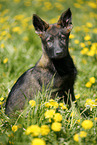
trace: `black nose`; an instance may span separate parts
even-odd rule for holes
[[[57,50],[56,53],[57,55],[61,55],[63,52],[59,50]]]

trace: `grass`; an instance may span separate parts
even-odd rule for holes
[[[74,1],[66,0],[56,0],[58,1],[50,0],[46,1],[42,0],[8,0],[1,0],[0,3],[0,103],[1,107],[0,114],[0,145],[7,145],[11,144],[20,145],[30,144],[39,145],[37,144],[45,145],[68,145],[72,144],[77,145],[97,145],[97,35],[97,30],[96,26],[97,16],[96,11],[97,7],[96,4],[97,0],[72,0]],[[20,75],[35,64],[41,56],[42,52],[41,47],[41,42],[39,38],[35,33],[35,31],[32,25],[32,15],[35,13],[48,22],[53,23],[57,22],[58,18],[64,10],[65,10],[70,6],[72,13],[73,29],[71,33],[69,46],[70,48],[70,52],[73,58],[78,70],[78,74],[77,79],[75,84],[75,88],[76,100],[80,109],[83,111],[80,113],[78,108],[75,107],[74,102],[72,103],[72,107],[69,109],[66,108],[65,104],[58,103],[58,98],[55,98],[55,100],[50,100],[50,95],[44,90],[35,97],[35,101],[36,105],[31,106],[30,103],[23,111],[18,118],[11,119],[6,116],[4,112],[4,103],[12,86]],[[55,128],[60,130],[58,131],[54,131],[54,127],[51,125],[55,122],[54,118],[58,112],[62,117],[61,122],[57,115],[57,122],[62,126],[61,130],[56,125]],[[50,117],[45,116],[45,112],[50,109],[54,110],[53,117],[49,116]],[[43,136],[41,129],[43,125],[47,125],[49,132],[45,128],[44,131],[48,134]],[[31,129],[31,125],[38,125],[36,130],[34,126],[34,131],[37,135],[33,134]],[[85,125],[82,126],[82,122],[86,120],[91,121]],[[39,142],[35,144],[35,139],[40,138]],[[28,126],[30,129],[27,135],[27,130]],[[82,136],[81,131],[84,131]],[[89,82],[88,86],[85,85]],[[85,128],[87,125],[87,129]],[[52,113],[49,114],[52,115]]]

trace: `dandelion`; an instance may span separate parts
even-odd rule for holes
[[[46,10],[49,10],[53,8],[52,4],[49,2],[44,2],[44,6]]]
[[[42,139],[38,138],[34,138],[32,141],[31,145],[46,145],[45,141]]]
[[[97,121],[97,117],[95,117],[94,120]]]
[[[1,96],[0,101],[3,101],[4,99],[4,97],[2,97]]]
[[[93,33],[97,34],[97,28],[94,28],[93,31]]]
[[[54,107],[54,108],[58,108],[58,103],[54,101],[50,101],[50,105]]]
[[[81,42],[80,45],[81,47],[85,47],[85,44]]]
[[[90,120],[84,120],[81,125],[83,125],[81,126],[85,129],[91,129],[93,126],[93,122]]]
[[[80,4],[76,3],[74,3],[74,5],[76,8],[80,8],[82,6]]]
[[[49,108],[50,106],[51,108],[51,104],[48,102],[46,102],[45,105],[45,107]]]
[[[26,135],[32,134],[32,136],[38,136],[40,134],[41,130],[39,126],[37,125],[32,125],[30,126],[29,126],[25,132]]]
[[[62,120],[62,115],[60,113],[56,113],[54,116],[54,121],[57,122],[61,122]]]
[[[55,114],[55,110],[51,109],[52,110],[47,110],[44,115],[45,115],[45,118],[53,118],[54,114]]]
[[[4,103],[0,101],[0,105],[2,105]]]
[[[25,7],[26,5],[27,7],[32,5],[33,4],[29,1],[25,1],[24,3]]]
[[[88,82],[84,85],[88,88],[90,88],[92,85],[92,83],[90,82]]]
[[[95,78],[93,77],[92,76],[89,80],[92,84],[95,83]]]
[[[82,49],[80,53],[83,54],[88,54],[86,53],[90,50],[86,47]]]
[[[93,27],[92,23],[88,22],[86,23],[87,27],[91,27],[89,28]]]
[[[79,135],[77,134],[76,133],[73,137],[74,141],[78,142],[79,140]]]
[[[91,39],[90,35],[86,35],[84,38],[84,40],[88,41],[89,40]]]
[[[66,106],[62,106],[62,108],[63,110],[67,110],[68,108]]]
[[[79,40],[75,39],[77,40],[74,40],[75,45],[76,44],[79,44]]]
[[[58,10],[60,10],[64,9],[63,5],[59,3],[58,4],[56,1],[55,6]]]
[[[84,131],[80,131],[79,137],[80,136],[82,138],[87,136],[87,133]]]
[[[36,106],[36,102],[34,100],[30,100],[29,103],[31,106],[32,107]]]
[[[95,55],[95,51],[91,50],[86,54],[89,56],[94,56]]]
[[[11,30],[14,32],[16,32],[20,34],[22,33],[22,31],[20,27],[15,27]]]
[[[85,107],[89,106],[91,109],[92,111],[92,108],[96,106],[95,102],[91,99],[87,99],[85,105]]]
[[[18,127],[17,125],[13,125],[12,127],[12,131],[15,132],[17,131]]]
[[[5,58],[3,61],[4,65],[5,64],[8,62],[8,58]]]
[[[50,131],[49,127],[46,125],[42,125],[41,128],[41,135],[48,135],[48,134]]]
[[[76,97],[74,98],[79,99],[80,98],[80,94],[74,96]]]
[[[75,38],[74,34],[70,34],[69,38],[71,39]]]
[[[21,1],[19,0],[14,0],[14,2],[19,3]]]
[[[80,119],[78,119],[77,122],[80,123]]]
[[[92,8],[97,8],[96,2],[91,2],[93,1],[89,2],[88,1],[88,5]]]
[[[55,122],[53,124],[52,122],[51,129],[56,132],[60,131],[62,126],[61,123]]]

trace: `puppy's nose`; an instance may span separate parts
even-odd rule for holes
[[[56,53],[57,55],[61,55],[63,52],[59,50],[57,50]]]

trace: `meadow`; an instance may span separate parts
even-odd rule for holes
[[[0,113],[0,145],[41,145],[97,145],[97,0],[45,0],[0,0],[0,104],[1,108]],[[5,115],[5,103],[9,92],[11,88],[16,81],[19,76],[28,69],[35,65],[36,62],[38,61],[42,54],[41,43],[40,39],[35,32],[34,28],[32,24],[32,15],[36,14],[46,21],[51,24],[57,22],[62,12],[64,12],[69,6],[72,12],[72,18],[73,28],[70,36],[69,49],[71,55],[74,61],[78,71],[78,74],[74,88],[75,88],[75,93],[76,101],[79,107],[75,107],[75,102],[71,102],[73,103],[70,109],[63,101],[59,102],[57,96],[54,100],[50,99],[50,93],[43,89],[43,91],[38,93],[35,97],[35,100],[28,101],[28,107],[23,110],[18,117],[14,118],[10,118]]]

